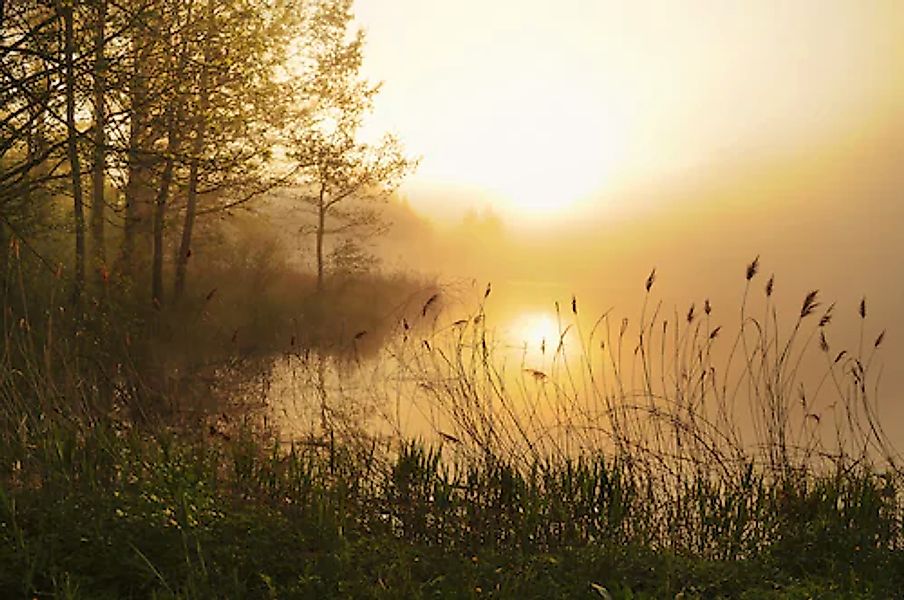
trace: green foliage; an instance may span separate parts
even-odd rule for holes
[[[669,551],[633,533],[630,526],[648,517],[649,506],[625,487],[623,468],[597,460],[538,465],[527,475],[491,459],[452,470],[440,460],[441,451],[410,442],[389,455],[376,448],[269,447],[248,436],[228,442],[118,431],[102,427],[87,431],[49,422],[26,438],[3,443],[0,500],[0,593],[8,598],[44,593],[59,597],[253,597],[454,597],[613,598],[891,597],[904,584],[899,539],[875,538],[875,529],[894,530],[903,509],[899,497],[890,494],[884,482],[861,472],[820,480],[807,489],[773,488],[764,515],[796,520],[758,552],[746,558],[710,559],[697,553]],[[708,502],[705,488],[688,489],[686,503]],[[788,497],[795,492],[802,505],[790,509]],[[857,539],[864,561],[848,545]]]

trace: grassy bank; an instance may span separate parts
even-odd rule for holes
[[[855,470],[819,478],[771,483],[753,475],[730,489],[711,489],[703,477],[690,488],[675,491],[666,520],[657,511],[662,504],[648,484],[624,466],[591,457],[571,463],[537,465],[527,474],[492,459],[453,468],[442,467],[438,454],[413,443],[394,453],[375,446],[271,448],[249,437],[230,441],[142,434],[98,426],[88,430],[57,424],[42,430],[24,429],[3,443],[0,510],[0,595],[6,597],[115,598],[421,597],[808,598],[892,598],[904,588],[904,555],[899,551],[901,506],[895,480]]]

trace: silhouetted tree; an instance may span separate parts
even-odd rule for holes
[[[346,237],[371,233],[380,228],[379,201],[384,200],[398,185],[405,174],[413,168],[414,162],[404,155],[398,141],[388,134],[376,143],[359,140],[364,117],[372,110],[373,99],[379,88],[360,76],[364,38],[361,30],[349,37],[351,0],[322,2],[311,25],[313,67],[305,89],[304,113],[293,140],[290,155],[299,167],[300,200],[314,217],[314,223],[306,232],[314,234],[318,291],[323,289],[325,273],[324,241],[326,237],[337,234]]]
[[[0,204],[0,244],[8,230],[23,238],[20,225],[43,197],[47,203],[70,197],[74,250],[73,284],[76,297],[84,291],[89,250],[92,268],[106,277],[108,237],[121,230],[118,271],[130,289],[149,290],[153,302],[162,305],[168,231],[178,221],[179,230],[174,259],[173,295],[178,298],[185,289],[196,221],[200,216],[235,208],[287,182],[301,182],[310,207],[316,208],[318,269],[323,282],[324,238],[338,232],[357,236],[378,226],[376,204],[411,166],[391,136],[373,144],[360,141],[359,130],[378,88],[359,78],[363,35],[349,36],[351,0],[137,0],[120,3],[107,0],[55,0],[7,4],[0,42]],[[287,148],[292,162],[273,152],[277,147]],[[285,134],[291,122],[290,143]]]
[[[287,177],[273,161],[273,147],[278,144],[289,117],[298,82],[287,73],[290,52],[305,55],[307,34],[303,26],[309,16],[313,2],[306,0],[289,1],[252,7],[240,0],[220,0],[216,2],[199,2],[200,18],[198,30],[183,77],[190,81],[186,88],[182,125],[186,132],[183,151],[188,172],[183,172],[185,200],[180,239],[175,259],[174,296],[183,294],[196,219],[200,216],[238,207],[286,182]]]
[[[73,297],[76,302],[80,302],[85,279],[85,229],[84,206],[81,179],[82,172],[78,146],[79,134],[76,124],[75,115],[77,98],[75,85],[76,73],[75,56],[76,52],[74,8],[72,4],[57,0],[56,8],[62,19],[64,24],[65,90],[67,142],[70,174],[72,183],[73,209],[75,228],[75,273]]]
[[[93,20],[93,49],[92,78],[93,138],[92,185],[90,227],[95,270],[100,274],[106,271],[106,248],[105,231],[106,209],[105,189],[107,158],[107,119],[106,115],[107,105],[107,42],[106,38],[108,11],[108,0],[95,0]]]

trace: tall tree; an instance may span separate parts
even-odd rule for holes
[[[157,307],[163,304],[163,284],[164,232],[167,209],[176,168],[176,155],[182,151],[182,123],[186,98],[183,92],[185,88],[185,66],[188,59],[188,40],[192,33],[193,0],[177,0],[171,2],[168,24],[171,29],[177,22],[184,25],[178,34],[172,29],[168,33],[165,40],[166,54],[169,58],[168,71],[170,92],[164,113],[164,120],[166,128],[166,148],[163,158],[163,167],[154,204],[152,269],[152,300]]]
[[[75,82],[76,75],[75,56],[76,52],[74,26],[74,9],[72,3],[59,1],[56,6],[64,22],[64,49],[66,77],[65,89],[66,105],[66,123],[68,146],[68,158],[72,185],[71,190],[73,198],[73,211],[75,227],[75,251],[74,255],[75,265],[74,271],[73,298],[75,302],[80,302],[85,280],[85,224],[81,177],[82,173],[78,146],[79,134],[76,125],[75,113],[77,100]]]
[[[184,217],[179,246],[175,260],[174,297],[177,301],[184,293],[188,263],[191,253],[191,247],[197,211],[200,176],[200,163],[206,144],[210,99],[210,74],[215,30],[213,4],[208,2],[204,19],[205,37],[202,52],[197,94],[197,109],[191,119],[193,140],[189,162],[189,170]]]
[[[107,139],[106,134],[107,121],[106,116],[107,70],[106,59],[106,46],[107,0],[96,0],[93,25],[94,33],[94,53],[92,69],[93,88],[92,92],[94,119],[93,128],[94,132],[93,141],[92,190],[90,228],[95,269],[99,272],[106,269],[105,230],[106,208],[105,192]]]
[[[312,66],[304,93],[306,110],[301,116],[290,154],[299,166],[300,200],[313,216],[314,223],[308,230],[314,234],[318,291],[323,289],[325,278],[325,240],[331,235],[360,236],[372,233],[379,228],[380,201],[385,200],[415,163],[404,155],[396,138],[388,134],[377,142],[361,141],[361,130],[365,117],[372,109],[374,97],[380,88],[363,79],[360,73],[363,57],[364,35],[360,30],[350,35],[349,28],[352,21],[351,0],[320,2],[311,27],[312,43]]]
[[[156,194],[156,172],[159,161],[159,143],[166,133],[162,115],[166,110],[164,94],[167,88],[165,66],[168,60],[165,48],[167,30],[165,0],[150,0],[145,4],[140,6],[131,17],[129,33],[129,53],[125,60],[126,110],[128,114],[128,130],[126,146],[127,180],[125,187],[125,204],[124,229],[120,257],[121,270],[126,276],[137,277],[147,270],[152,254],[153,217]]]
[[[273,149],[278,143],[290,115],[297,81],[288,74],[287,65],[293,61],[292,55],[306,55],[308,46],[306,24],[313,0],[288,0],[254,7],[240,0],[199,1],[196,13],[201,15],[184,77],[192,83],[187,90],[182,123],[186,134],[183,156],[187,161],[184,210],[180,240],[175,258],[174,297],[179,298],[185,289],[196,220],[201,216],[240,206],[286,182],[288,170],[273,160]]]

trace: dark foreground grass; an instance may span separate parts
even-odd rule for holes
[[[671,516],[670,530],[653,519],[656,503],[629,469],[592,459],[539,466],[524,474],[490,459],[452,469],[417,445],[405,445],[400,452],[371,447],[278,449],[244,437],[230,441],[122,432],[98,424],[92,429],[48,424],[42,431],[29,426],[3,440],[0,486],[0,598],[344,598],[459,597],[582,598],[895,598],[904,590],[904,557],[899,550],[900,503],[888,480],[854,472],[795,482],[748,482],[748,488],[721,494],[723,512],[714,512],[710,491],[676,491],[688,512]],[[668,538],[680,529],[686,532],[680,540]],[[717,518],[727,521],[723,529],[712,525]]]

